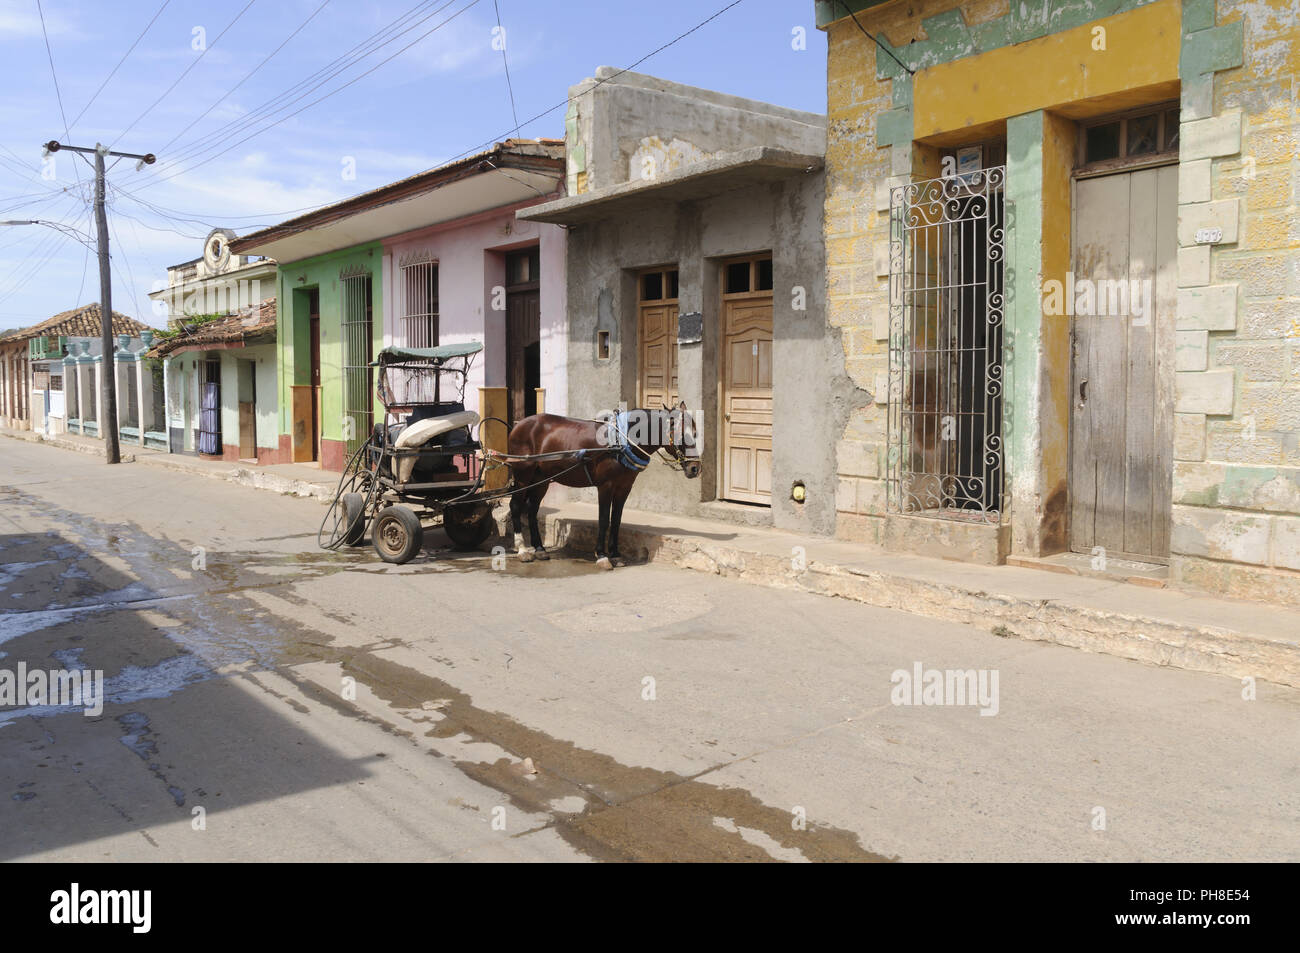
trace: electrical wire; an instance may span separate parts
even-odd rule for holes
[[[425,33],[372,67],[313,101],[251,133],[243,139],[230,144],[218,152],[187,167],[143,185],[137,191],[167,181],[194,170],[210,162],[280,124],[351,86],[372,73],[390,61],[408,50],[470,9],[478,4],[482,0],[471,0],[466,5]]]
[[[198,156],[220,145],[239,132],[252,127],[255,123],[296,102],[353,65],[451,5],[455,0],[447,0],[439,7],[417,21],[399,29],[400,25],[437,0],[423,0],[413,8],[310,75],[243,116],[217,127],[179,150],[167,159],[169,167]],[[318,82],[287,103],[283,101],[319,78]],[[144,184],[150,185],[164,171],[160,169],[153,173],[154,178]]]
[[[609,76],[595,81],[586,91],[589,91],[635,69],[643,63],[689,36],[738,5],[745,0],[734,0],[692,27],[629,65],[616,71]],[[509,131],[450,158],[443,164],[449,164],[482,151],[509,135]],[[540,112],[524,121],[518,128],[524,128],[541,118],[567,106],[577,98],[571,95],[563,101]]]
[[[254,75],[296,36],[332,1],[324,0],[309,17],[305,20],[269,54],[231,88],[157,150],[160,154],[164,152],[195,125],[212,112],[215,107],[224,101]]]
[[[515,125],[516,136],[519,128],[518,117],[507,55],[507,33],[502,25],[498,0],[493,0],[501,46],[501,51],[505,75],[510,102],[512,115]]]
[[[165,0],[155,13],[153,17],[137,37],[82,109],[72,121],[71,125],[74,126],[96,100],[107,84],[113,77],[154,23],[169,4],[171,0]]]
[[[249,0],[235,17],[218,35],[212,42],[205,45],[199,56],[194,59],[181,74],[162,94],[120,133],[110,144],[110,148],[119,141],[174,90],[220,40],[244,15],[257,0]]]

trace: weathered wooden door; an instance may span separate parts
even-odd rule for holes
[[[643,304],[640,309],[639,324],[638,359],[640,392],[637,396],[638,406],[656,410],[662,406],[675,406],[678,400],[677,350],[678,310],[677,304]]]
[[[540,294],[538,289],[507,292],[507,384],[509,391],[510,425],[536,412],[536,390],[540,385]]]
[[[1099,546],[1108,555],[1164,559],[1169,553],[1176,300],[1177,165],[1078,180],[1074,185],[1073,262],[1073,307],[1070,490],[1070,546],[1075,552],[1092,552]]]
[[[724,301],[723,379],[723,439],[722,443],[723,497],[736,501],[771,504],[773,303],[770,295]]]

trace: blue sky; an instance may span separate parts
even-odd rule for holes
[[[198,257],[206,231],[217,225],[247,231],[434,166],[512,133],[514,123],[500,51],[491,44],[497,21],[493,0],[380,0],[168,0],[18,0],[0,0],[0,55],[5,61],[6,94],[0,102],[0,220],[35,219],[63,222],[91,235],[87,165],[66,152],[56,155],[52,179],[43,178],[40,143],[56,138],[77,145],[111,144],[118,151],[158,153],[159,163],[141,173],[126,159],[109,173],[115,309],[161,325],[146,295],[172,264]],[[724,7],[729,0],[658,0],[653,4],[604,0],[498,0],[518,118],[521,122],[565,101],[568,88],[602,65],[626,67]],[[744,0],[639,67],[639,72],[797,108],[824,112],[826,42],[813,25],[813,0]],[[43,226],[0,227],[0,329],[27,325],[99,297],[94,254],[74,239]],[[302,82],[397,20],[392,40],[314,88]],[[523,126],[522,136],[562,136],[563,108]],[[70,135],[65,133],[41,25],[42,11]],[[246,76],[301,26],[301,30],[247,80]],[[101,85],[138,37],[140,41],[98,94]],[[345,157],[355,160],[355,179],[344,179]],[[791,41],[802,26],[806,49]]]

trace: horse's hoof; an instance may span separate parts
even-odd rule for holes
[[[518,552],[518,557],[520,561],[526,563],[534,561],[536,554],[532,549],[520,549]]]
[[[596,565],[603,570],[612,570],[614,567],[608,556],[601,556],[596,561]]]
[[[543,548],[537,548],[535,551],[535,557],[537,560],[544,561],[549,560],[550,556],[548,551]]]

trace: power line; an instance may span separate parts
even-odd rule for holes
[[[838,0],[839,4],[850,17],[861,32],[879,48],[885,52],[904,70],[910,75],[914,75],[915,71],[900,60],[890,47],[884,44],[865,29],[854,13],[843,0]]]
[[[633,70],[643,63],[679,42],[738,5],[745,0],[734,0],[684,32],[647,54],[628,66],[616,71],[609,76],[595,81],[586,91],[591,90]],[[506,132],[446,160],[444,164],[451,163],[481,151],[510,134]],[[567,106],[577,98],[572,96],[561,102],[538,113],[525,121],[517,128],[522,128],[549,114]]]
[[[217,106],[237,90],[250,78],[255,74],[289,42],[311,22],[332,0],[324,0],[309,17],[305,20],[269,54],[229,90],[167,142],[158,152],[163,153],[174,143],[190,129],[209,114]]]
[[[211,43],[206,44],[199,56],[193,60],[173,83],[125,129],[110,143],[110,147],[114,145],[132,129],[153,109],[163,101],[220,40],[243,16],[257,0],[250,0],[236,16],[218,35]]]
[[[190,223],[200,225],[208,228],[217,227],[214,223],[253,219],[260,221],[312,211],[333,204],[334,200],[295,209],[273,212],[267,212],[254,215],[210,215],[203,217],[204,213],[187,213],[143,199],[137,195],[114,186],[114,192],[135,202],[164,218],[181,224]]]
[[[299,100],[354,64],[441,11],[452,4],[455,0],[448,0],[425,17],[399,30],[399,26],[416,15],[423,8],[438,0],[423,0],[410,10],[291,87],[252,110],[246,115],[230,121],[205,134],[167,158],[170,167],[184,160],[195,157],[221,144],[242,128],[249,128],[261,119]],[[317,83],[286,104],[281,102],[319,77],[323,77]],[[143,184],[152,184],[152,179]]]
[[[37,4],[48,61],[56,94],[56,98],[65,130],[65,136],[70,137],[69,129],[53,59],[52,50],[47,31],[41,0],[37,0]],[[80,175],[74,161],[73,166],[75,177],[80,187]]]
[[[518,117],[512,83],[509,70],[507,54],[507,34],[502,26],[498,0],[493,0],[501,46],[501,52],[511,107],[512,115],[515,125],[515,134],[517,134],[519,127]]]
[[[146,34],[170,2],[170,0],[164,0],[152,18],[123,55],[83,108],[72,121],[72,125],[75,125],[95,101],[99,95]],[[70,132],[64,130],[70,137]]]
[[[292,112],[274,121],[210,156],[173,173],[142,185],[136,191],[167,181],[194,170],[210,162],[280,124],[349,87],[372,73],[390,61],[408,50],[470,9],[478,4],[482,0],[471,0],[468,4],[431,29],[422,34],[414,40],[361,74]]]

